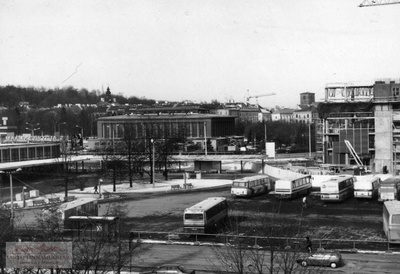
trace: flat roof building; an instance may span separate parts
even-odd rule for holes
[[[98,128],[98,139],[114,139],[123,137],[125,130],[129,127],[132,138],[151,138],[160,139],[181,136],[188,138],[208,138],[229,136],[235,134],[236,117],[228,115],[202,114],[194,113],[196,114],[137,114],[105,117],[99,118],[97,122]]]

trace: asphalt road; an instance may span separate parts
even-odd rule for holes
[[[195,269],[197,273],[216,273],[218,269],[224,269],[223,264],[217,257],[218,251],[214,248],[207,246],[166,245],[146,245],[147,251],[142,253],[140,252],[132,262],[131,270],[136,271],[148,270],[163,264],[174,263],[172,264],[180,263],[184,265],[189,269]],[[400,254],[342,254],[344,265],[335,269],[325,268],[310,268],[311,273],[351,273],[355,274],[370,273],[400,273]],[[266,253],[267,261],[269,258],[269,253]],[[299,266],[299,270],[303,268]]]

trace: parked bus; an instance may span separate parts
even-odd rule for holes
[[[296,178],[288,179],[290,178],[284,179],[280,179],[275,182],[275,195],[277,198],[288,199],[294,198],[307,195],[310,193],[312,185],[311,182],[311,175],[298,174],[300,175]]]
[[[387,239],[389,243],[400,243],[400,201],[386,201],[384,202],[383,211],[383,229],[386,235]]]
[[[354,184],[354,197],[357,198],[361,198],[376,199],[378,196],[379,187],[381,182],[380,178],[376,176],[362,176],[358,178],[358,179]]]
[[[326,201],[343,201],[351,197],[353,197],[354,193],[354,183],[357,179],[353,176],[349,175],[339,175],[321,183],[321,200]]]
[[[378,199],[379,201],[398,200],[399,194],[399,190],[400,176],[392,176],[381,182],[378,193],[379,194]]]
[[[259,195],[267,193],[271,189],[270,180],[269,176],[265,175],[254,175],[256,176],[252,176],[239,179],[235,179],[232,184],[231,190],[231,194],[234,196],[239,197],[252,197],[255,195]]]
[[[196,204],[184,210],[183,218],[184,226],[184,231],[188,233],[210,233],[215,231],[227,220],[228,216],[228,207],[227,203],[226,198],[220,197],[211,197]]]

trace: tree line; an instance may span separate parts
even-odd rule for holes
[[[105,95],[105,91],[95,90],[90,91],[84,88],[80,89],[77,89],[71,86],[60,88],[48,88],[24,87],[8,85],[9,86],[0,86],[0,101],[2,106],[6,108],[14,108],[20,105],[21,102],[25,102],[29,103],[30,108],[51,108],[59,104],[97,104]],[[125,97],[120,94],[114,95],[113,93],[112,97],[115,98],[118,103],[123,104],[137,104],[150,105],[154,104],[155,100],[136,97],[138,96]]]

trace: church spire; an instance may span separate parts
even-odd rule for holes
[[[106,92],[105,97],[105,101],[109,103],[113,102],[112,101],[111,92],[109,87],[108,86]]]

